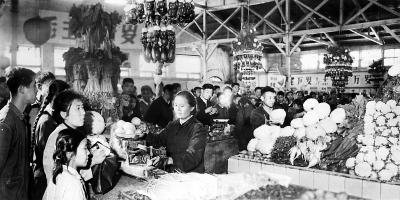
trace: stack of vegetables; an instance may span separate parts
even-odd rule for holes
[[[280,126],[276,125],[269,125],[265,124],[255,129],[253,133],[255,138],[249,141],[247,148],[248,152],[257,152],[263,155],[269,156],[271,152],[278,137],[288,137],[293,135],[294,130],[290,127],[281,128]],[[275,121],[279,124],[283,123],[283,121],[286,115],[285,111],[282,109],[277,109],[272,111],[271,115],[271,121]]]
[[[136,118],[133,118],[131,122],[126,122],[122,120],[120,120],[114,124],[114,125],[111,130],[112,132],[113,133],[120,137],[125,138],[131,138],[138,139],[142,138],[145,134],[147,134],[149,130],[145,122],[142,122],[139,118],[135,117]]]
[[[338,129],[338,124],[344,123],[346,115],[344,108],[338,108],[331,112],[330,106],[326,103],[320,103],[315,99],[309,99],[304,102],[303,106],[306,112],[303,118],[297,118],[291,121],[291,125],[295,130],[293,135],[297,138],[297,145],[290,149],[290,161],[293,165],[295,159],[301,156],[308,162],[308,167],[312,167],[318,164],[321,160],[322,150],[326,149],[332,140],[332,136]]]
[[[372,101],[368,102],[366,106],[366,111],[364,119],[364,129],[363,133],[357,136],[357,142],[361,147],[359,152],[355,157],[349,158],[346,162],[346,166],[357,175],[362,177],[369,178],[378,179],[382,181],[390,181],[399,175],[400,157],[399,129],[400,119],[400,108],[394,100],[390,100],[385,103],[381,101],[376,102]]]
[[[339,126],[345,122],[346,114],[345,110],[342,108],[338,108],[331,112],[330,106],[326,103],[320,103],[315,99],[309,99],[305,101],[303,106],[306,112],[303,118],[297,118],[291,121],[291,125],[283,128],[275,125],[263,125],[254,130],[254,139],[250,140],[247,147],[249,154],[254,156],[260,160],[267,160],[270,158],[281,163],[285,163],[286,156],[290,155],[290,162],[293,166],[295,160],[301,156],[304,160],[308,162],[308,167],[312,167],[319,164],[323,150],[327,148],[331,141],[334,139]]]

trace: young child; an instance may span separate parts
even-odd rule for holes
[[[68,128],[61,131],[57,139],[55,153],[54,151],[53,157],[55,164],[52,180],[53,184],[49,184],[44,195],[43,200],[85,200],[89,199],[87,190],[86,190],[83,179],[78,172],[80,168],[87,166],[89,151],[87,147],[87,138],[77,130]]]

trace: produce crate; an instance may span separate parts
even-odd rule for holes
[[[278,164],[266,161],[260,161],[248,158],[243,158],[236,155],[228,159],[228,173],[242,172],[267,171],[273,173],[286,175],[292,178],[291,184],[302,186],[314,189],[321,189],[333,192],[345,192],[350,195],[367,199],[386,200],[400,200],[400,183],[396,182],[385,183],[370,179],[363,178],[352,175],[340,173],[294,166]]]

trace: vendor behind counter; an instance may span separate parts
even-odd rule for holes
[[[196,104],[196,99],[189,91],[181,91],[176,96],[173,102],[175,115],[177,119],[169,123],[161,133],[157,135],[153,134],[149,134],[146,139],[148,145],[152,145],[156,147],[165,146],[167,151],[167,157],[163,158],[157,157],[153,159],[153,165],[170,172],[180,171],[187,172],[193,172],[204,173],[205,170],[204,165],[204,153],[207,139],[208,129],[194,117]]]

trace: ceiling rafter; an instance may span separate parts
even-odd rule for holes
[[[198,36],[194,33],[192,33],[192,32],[185,29],[179,26],[175,26],[181,31],[179,32],[184,32],[188,34],[190,36],[197,40],[201,40],[203,39],[199,36]],[[176,38],[178,38],[177,36]]]
[[[301,37],[297,42],[293,48],[291,50],[289,54],[290,55],[291,55],[298,49],[296,48],[300,48],[299,47],[303,41],[307,36],[306,34],[302,36]]]
[[[276,9],[278,9],[278,5],[275,5],[270,11],[266,13],[267,14],[263,16],[262,19],[266,19],[275,12]],[[253,27],[256,28],[262,24],[262,22],[266,22],[263,20],[261,20]],[[281,0],[279,3],[279,5],[282,5],[285,0]]]
[[[226,28],[226,29],[232,33],[237,37],[238,35],[238,31],[237,31],[234,29],[224,24],[222,20],[214,14],[211,12],[206,10],[206,13],[210,16],[216,21]]]
[[[375,36],[378,41],[382,41],[381,40],[378,34],[374,28],[372,27],[370,27],[371,30]],[[361,9],[361,7],[357,0],[352,0],[355,5],[357,9]],[[365,12],[361,13],[361,15],[366,22],[368,22],[369,21],[365,14],[363,13]]]
[[[347,20],[346,21],[344,24],[345,25],[349,24],[351,22],[366,10],[374,4],[371,2],[370,2],[361,9],[354,15]]]
[[[255,0],[251,0],[244,3],[238,3],[228,12],[224,11],[225,16],[213,11],[223,8],[220,6],[216,9],[211,9],[202,11],[215,20],[212,24],[206,22],[207,26],[214,24],[214,28],[208,29],[207,34],[208,38],[207,43],[212,44],[229,43],[235,40],[238,32],[237,27],[230,25],[233,20],[247,14],[247,12],[237,14],[240,5],[247,9],[251,16],[256,17],[256,25],[252,28],[256,28],[262,25],[269,28],[267,32],[257,32],[256,37],[261,41],[266,40],[270,44],[276,44],[280,49],[288,54],[293,50],[293,46],[301,47],[303,43],[309,45],[311,41],[326,45],[330,44],[334,46],[337,42],[350,41],[343,37],[336,37],[337,34],[341,35],[343,31],[351,31],[350,35],[354,40],[361,41],[371,41],[380,45],[383,44],[382,38],[389,38],[400,39],[392,29],[392,33],[387,30],[380,32],[384,28],[383,25],[387,25],[400,24],[400,18],[395,18],[393,14],[399,14],[395,11],[389,13],[385,11],[385,15],[379,15],[375,18],[370,17],[372,11],[376,12],[393,8],[377,3],[377,0],[365,0],[366,3],[361,7],[359,0],[346,1],[344,0],[321,0],[314,4],[309,1],[303,0],[292,0],[304,13],[303,17],[292,22],[294,26],[289,26],[290,30],[286,30],[280,26],[285,24],[277,25],[279,20],[282,24],[286,18],[282,15],[289,11],[283,11],[283,5],[287,0],[260,0],[256,3],[264,3],[267,5],[257,6],[252,6]],[[283,45],[278,43],[284,37],[295,37],[296,39],[292,42],[289,51]],[[307,20],[313,23],[312,29],[304,25]],[[221,31],[223,26],[228,30],[227,35],[223,36]],[[335,12],[337,17],[332,19],[330,13]],[[311,35],[323,34],[323,39]],[[198,27],[202,23],[198,20],[194,23]],[[193,25],[187,29],[195,30]],[[322,21],[315,19],[317,15]],[[179,44],[176,46],[185,46],[185,44]],[[292,7],[292,12],[297,8]],[[309,36],[302,39],[303,35]],[[300,39],[305,40],[299,43]],[[337,1],[337,6],[333,6]],[[373,31],[370,33],[366,29]],[[355,9],[348,10],[351,7]],[[366,11],[368,8],[368,15]],[[274,42],[269,39],[272,38]]]
[[[332,44],[332,45],[336,46],[337,44],[335,40],[329,35],[331,34],[324,32],[326,33],[323,33],[330,41]],[[319,28],[323,27],[314,19],[315,18],[310,17],[310,20]],[[305,8],[297,4],[297,2],[295,2],[304,13],[308,13]]]
[[[284,55],[286,55],[286,53],[276,42],[273,38],[269,38],[269,39],[274,46]]]
[[[279,0],[275,0],[275,3],[281,16],[281,17],[286,25],[290,25],[289,24],[284,14],[279,2],[277,1]],[[281,1],[283,2],[286,0]]]
[[[345,25],[341,26],[327,27],[318,28],[305,30],[300,30],[292,32],[291,31],[291,35],[296,36],[300,36],[306,34],[310,34],[308,35],[323,33],[334,32],[354,29],[364,29],[372,26],[373,27],[385,25],[400,24],[400,18],[395,18],[391,19],[379,20],[374,21]],[[282,33],[275,33],[271,34],[267,34],[261,35],[256,36],[257,39],[262,40],[268,39],[271,38],[280,38],[284,36],[286,34]],[[208,43],[219,43],[217,44],[224,43],[231,43],[231,42],[236,40],[236,38],[226,38],[224,39],[219,39],[209,40]],[[185,43],[177,44],[177,47],[181,47],[190,46],[194,43],[192,42],[190,43]]]
[[[244,6],[251,5],[249,6],[263,4],[267,3],[274,2],[274,0],[252,0],[247,3],[248,2],[238,2],[241,0],[237,0],[237,2],[216,6],[208,7],[210,6],[205,6],[201,4],[195,3],[195,7],[196,6],[203,9],[214,11],[230,9],[239,7]]]
[[[378,0],[367,0],[374,4],[391,13],[397,16],[398,17],[400,17],[400,13],[382,4],[378,2],[376,1]]]
[[[383,42],[379,40],[377,40],[377,39],[363,33],[352,29],[350,29],[350,31],[369,40],[376,43],[380,45],[383,45]]]
[[[337,26],[338,24],[327,17],[318,12],[305,4],[298,0],[295,0],[295,2],[302,6],[314,14],[315,14],[326,20],[328,22],[332,24],[333,25]]]
[[[311,41],[315,41],[314,42],[329,46],[330,46],[333,44],[329,42],[321,39],[316,38],[311,36],[307,36],[306,39]]]
[[[387,26],[386,25],[382,25],[382,26],[386,32],[390,34],[395,40],[396,38],[396,41],[400,43],[400,38],[397,34],[396,36],[396,33]]]
[[[210,36],[208,36],[207,40],[211,39],[227,22],[231,19],[232,19],[232,17],[236,15],[238,11],[240,11],[241,8],[239,6],[235,11],[231,13],[229,17],[223,21],[223,23],[219,25],[220,26],[216,29],[214,31]]]
[[[311,12],[309,13],[302,19],[290,30],[291,32],[297,29],[309,18],[315,13]],[[330,0],[324,0],[313,9],[311,10],[317,11],[329,1]],[[293,0],[297,3],[301,2],[298,0],[297,0]]]
[[[250,10],[249,11],[255,15],[260,18],[260,20],[265,22],[268,26],[276,32],[279,33],[279,32],[282,33],[284,32],[281,28],[271,22],[264,18],[259,14],[257,12],[250,8],[246,8]]]
[[[193,34],[194,36],[194,33],[187,32],[189,31],[187,29],[192,25],[197,22],[195,21],[198,20],[202,15],[202,13],[201,13],[197,15],[194,20],[185,26],[184,27],[176,26],[181,29],[180,30],[176,36],[176,38],[179,38],[182,33],[185,32],[189,34]],[[201,32],[201,29],[200,30]]]

